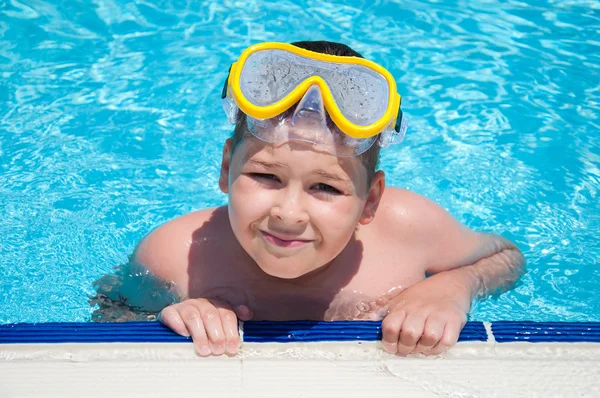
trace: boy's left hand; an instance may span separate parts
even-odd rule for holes
[[[422,353],[426,355],[435,355],[447,350],[456,344],[460,333],[466,322],[471,300],[471,296],[466,289],[444,283],[442,275],[438,274],[412,286],[403,292],[395,299],[395,303],[382,322],[383,345],[384,351],[404,355],[416,353]]]

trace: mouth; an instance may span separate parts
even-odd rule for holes
[[[260,232],[265,240],[270,243],[274,245],[279,247],[290,248],[294,248],[298,247],[303,246],[313,241],[311,240],[303,239],[299,239],[294,237],[276,236],[267,232],[260,230]]]

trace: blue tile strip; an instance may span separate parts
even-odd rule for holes
[[[512,342],[516,342],[520,341],[534,343],[539,342],[543,343],[548,342],[589,342],[600,343],[600,323],[596,322],[585,322],[569,323],[549,322],[545,323],[529,322],[501,321],[492,323],[492,330],[495,340],[500,343]]]
[[[0,344],[33,343],[95,343],[126,342],[153,343],[162,342],[166,343],[189,342],[189,338],[180,336],[158,322],[128,322],[126,323],[62,323],[18,324],[0,325]],[[307,342],[330,341],[373,341],[381,339],[381,322],[363,321],[319,322],[315,321],[293,321],[289,322],[244,322],[244,342]],[[459,341],[486,341],[487,337],[483,324],[479,322],[469,322],[462,331]]]
[[[260,321],[262,322],[245,322],[244,327],[244,342],[304,342],[327,341],[373,341],[381,339],[381,322],[369,321],[346,321],[328,322],[306,321],[276,322]],[[469,322],[461,333],[459,341],[487,341],[487,335],[482,322]]]
[[[120,342],[143,343],[171,343],[190,342],[189,338],[180,336],[158,322],[129,322],[127,323],[56,323],[0,325],[0,344],[33,343],[101,343]],[[244,342],[306,342],[329,341],[373,341],[381,339],[381,322],[363,321],[319,322],[313,321],[263,322],[245,322],[244,327]],[[504,321],[491,324],[495,340],[500,343],[520,341],[531,342],[593,342],[600,343],[600,323],[558,323],[518,322]],[[461,333],[459,341],[487,341],[486,331],[482,322],[468,322]]]
[[[0,325],[0,344],[6,344],[17,343],[21,344],[36,343],[114,343],[118,342],[145,343],[163,343],[190,342],[188,338],[180,336],[158,322],[97,323],[53,323]]]

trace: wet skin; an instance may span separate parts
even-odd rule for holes
[[[268,144],[255,140],[244,140],[232,155],[230,140],[225,145],[219,186],[229,197],[229,206],[202,210],[180,217],[160,227],[142,241],[135,252],[135,260],[160,278],[174,282],[184,300],[162,311],[162,321],[176,331],[194,337],[197,351],[203,355],[236,352],[239,341],[236,319],[275,320],[311,319],[316,320],[366,319],[384,320],[384,349],[403,354],[411,352],[439,353],[454,344],[463,325],[473,297],[486,288],[514,281],[522,256],[511,243],[497,236],[476,233],[461,225],[435,203],[409,191],[385,187],[384,174],[379,170],[369,187],[366,182],[366,169],[356,158],[337,158],[296,143]],[[500,264],[488,275],[480,272],[482,260]],[[503,254],[501,261],[490,260]],[[438,274],[426,280],[426,274]]]

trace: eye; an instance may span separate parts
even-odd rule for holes
[[[338,195],[342,193],[341,191],[329,185],[322,183],[318,183],[313,186],[313,189],[315,189],[321,192]]]
[[[260,173],[249,173],[249,176],[255,179],[263,181],[272,181],[279,182],[279,180],[276,176],[272,174]]]

